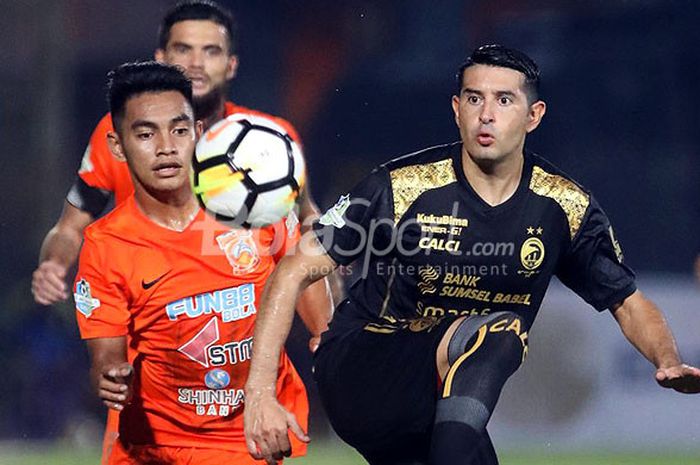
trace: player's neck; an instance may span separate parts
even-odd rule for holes
[[[153,222],[165,228],[180,232],[187,228],[199,211],[199,206],[189,186],[178,191],[163,193],[151,193],[139,188],[135,188],[135,197],[136,203],[140,210]]]
[[[496,206],[505,202],[516,192],[523,173],[524,161],[524,156],[522,151],[507,156],[495,162],[487,162],[476,160],[463,150],[462,159],[463,170],[467,180],[476,193],[489,205]]]
[[[202,121],[203,126],[203,130],[206,131],[210,127],[217,122],[221,120],[225,117],[225,101],[221,98],[217,103],[217,104],[208,108],[206,112],[202,112],[201,114],[196,114],[196,118]]]

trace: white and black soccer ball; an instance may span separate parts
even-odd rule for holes
[[[305,166],[301,149],[284,128],[267,118],[247,113],[236,113],[213,125],[198,141],[193,160],[192,181],[194,192],[201,206],[221,220],[248,227],[260,227],[275,223],[288,215],[293,208],[305,180]]]

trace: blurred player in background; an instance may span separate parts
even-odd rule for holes
[[[109,147],[117,158],[125,162],[134,181],[135,194],[86,229],[75,287],[76,313],[81,335],[87,342],[91,359],[91,379],[104,404],[119,412],[119,438],[103,460],[110,464],[255,464],[246,451],[242,425],[243,387],[248,371],[257,306],[262,289],[275,264],[299,236],[299,224],[288,230],[285,222],[252,231],[227,228],[200,209],[191,189],[189,178],[196,137],[202,125],[194,119],[191,84],[179,68],[156,62],[124,64],[110,73],[109,98],[114,130],[108,133]],[[275,389],[286,408],[305,419],[309,410],[303,384],[285,353],[276,360],[280,375]],[[317,324],[325,327],[332,307],[323,284],[310,290],[298,301],[298,309],[318,319]],[[303,455],[306,446],[299,441],[294,449]],[[237,253],[242,247],[248,252],[246,258]]]
[[[193,89],[195,118],[203,122],[205,130],[213,123],[231,114],[242,112],[265,117],[284,127],[291,136],[299,141],[297,131],[285,120],[243,107],[226,100],[229,82],[236,76],[238,67],[236,27],[232,14],[211,0],[188,0],[177,3],[164,17],[160,27],[158,48],[155,52],[155,60],[182,66],[192,82]],[[77,179],[67,195],[61,217],[44,239],[39,256],[39,265],[33,274],[32,291],[37,304],[50,305],[69,298],[66,283],[68,269],[76,262],[82,240],[83,229],[103,212],[113,195],[116,206],[121,204],[134,190],[126,163],[114,158],[107,147],[106,136],[112,129],[112,117],[107,113],[94,130],[82,160]],[[316,216],[316,209],[306,187],[300,198],[300,219],[303,225],[310,223],[306,219]]]
[[[661,311],[637,289],[632,271],[626,266],[609,220],[592,195],[543,158],[524,150],[526,135],[537,128],[547,108],[538,95],[539,71],[536,64],[523,53],[500,46],[485,46],[475,50],[458,72],[457,91],[451,102],[462,142],[429,148],[378,167],[313,225],[317,240],[282,260],[270,279],[263,298],[256,327],[254,353],[246,391],[245,429],[250,453],[272,464],[290,451],[288,430],[300,430],[292,415],[275,400],[276,362],[288,333],[296,293],[337,266],[364,259],[364,278],[349,290],[349,298],[341,302],[315,356],[315,379],[330,422],[341,438],[359,450],[371,464],[491,465],[499,463],[486,428],[506,380],[519,368],[527,352],[528,335],[550,281],[554,275],[600,312],[608,308],[629,341],[656,367],[655,378],[661,386],[687,393],[700,392],[700,370],[682,363],[674,339]]]

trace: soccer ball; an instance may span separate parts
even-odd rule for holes
[[[194,192],[201,206],[221,220],[246,227],[261,227],[278,222],[290,213],[304,184],[305,168],[303,156],[300,147],[281,126],[264,117],[245,113],[236,113],[213,125],[198,141],[193,159],[192,182]]]

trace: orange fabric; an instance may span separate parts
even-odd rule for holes
[[[107,465],[113,448],[118,438],[119,422],[118,424],[119,412],[112,409],[108,409],[106,424],[103,438],[101,462],[102,465]]]
[[[127,336],[129,360],[135,369],[133,401],[119,414],[119,437],[125,444],[212,448],[246,452],[242,420],[243,390],[249,367],[256,312],[263,286],[273,269],[278,248],[285,249],[298,238],[298,230],[288,231],[284,224],[255,230],[231,230],[201,211],[185,231],[177,232],[157,225],[146,217],[131,197],[112,212],[86,229],[75,286],[76,314],[82,338]],[[303,383],[286,356],[281,354],[278,394],[283,405],[295,414],[306,429],[308,404]],[[295,452],[303,455],[306,446],[295,442]]]
[[[132,446],[125,448],[120,441],[116,441],[113,453],[105,465],[217,465],[225,464],[238,465],[257,465],[262,464],[266,462],[253,460],[249,454],[237,451],[230,451],[199,448],[190,448],[159,446]]]
[[[113,130],[111,114],[107,113],[100,121],[94,130],[84,154],[78,174],[86,184],[92,187],[109,191],[113,193],[115,198],[115,205],[119,205],[127,199],[134,191],[132,182],[126,162],[118,160],[112,154],[107,143],[107,133]],[[237,105],[231,102],[225,102],[225,116],[237,113],[247,113],[266,118],[283,127],[293,139],[300,143],[299,135],[293,126],[286,120],[262,112]]]
[[[78,174],[87,185],[100,189],[113,192],[115,197],[115,204],[119,204],[126,200],[134,191],[132,181],[126,163],[116,159],[110,150],[107,141],[107,133],[113,131],[111,114],[107,114],[100,121],[91,135],[89,143],[85,151]]]

